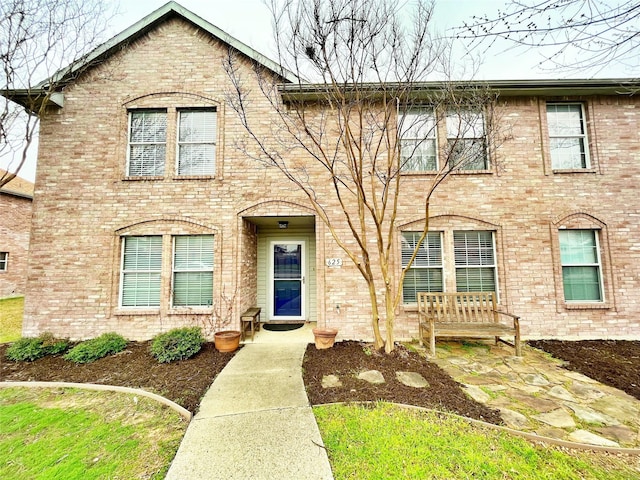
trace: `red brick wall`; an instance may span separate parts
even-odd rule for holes
[[[161,309],[132,313],[118,307],[121,236],[129,234],[215,233],[214,292],[238,292],[237,310],[255,302],[255,231],[238,216],[254,206],[284,199],[298,205],[308,205],[308,201],[274,169],[263,167],[236,147],[247,136],[224,97],[231,84],[221,66],[228,48],[180,20],[170,20],[65,89],[65,107],[42,120],[30,267],[24,330],[26,335],[44,331],[75,338],[91,337],[115,329],[132,339],[148,338],[173,326],[202,322],[209,313],[205,310],[173,310],[167,305],[168,289]],[[485,227],[496,232],[498,270],[501,304],[522,317],[522,332],[525,337],[640,338],[640,297],[640,202],[635,191],[640,172],[640,100],[636,97],[567,98],[587,103],[592,157],[596,166],[591,172],[553,173],[548,158],[544,97],[500,100],[504,131],[510,132],[495,157],[491,173],[454,175],[434,193],[431,205],[434,229]],[[127,144],[127,109],[135,107],[177,107],[215,105],[220,119],[216,178],[174,179],[170,159],[163,179],[134,181],[124,178]],[[316,221],[316,258],[318,319],[340,328],[340,338],[371,339],[369,296],[364,282],[320,221]],[[585,225],[600,229],[606,299],[602,305],[575,307],[563,303],[557,234],[558,228]],[[430,177],[414,174],[404,179],[397,224],[408,230],[423,217],[419,196]],[[396,326],[398,339],[417,336],[415,309],[402,307]],[[275,119],[269,117],[269,106],[257,95],[252,98],[252,113],[263,117],[258,134],[269,136]],[[327,182],[316,191],[328,213],[341,214]],[[258,90],[247,64],[242,64],[246,84],[255,94]],[[342,257],[343,268],[326,268],[324,258]],[[400,234],[395,253],[395,277],[399,275]],[[281,210],[261,211],[265,215],[284,215]],[[317,168],[309,164],[310,175],[319,175]],[[348,231],[345,225],[336,223],[338,232]]]

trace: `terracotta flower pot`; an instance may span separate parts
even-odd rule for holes
[[[226,353],[235,351],[239,346],[241,331],[221,331],[214,334],[214,341],[216,349],[220,352]]]
[[[315,345],[317,349],[325,349],[330,348],[334,345],[336,334],[337,336],[338,330],[336,329],[323,327],[325,328],[316,328],[312,329],[314,335],[315,341]]]

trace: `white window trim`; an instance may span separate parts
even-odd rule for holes
[[[593,168],[589,146],[587,127],[585,104],[581,102],[555,102],[546,102],[545,109],[547,116],[547,132],[549,140],[549,145],[551,168],[556,171],[571,170],[589,170]],[[580,135],[552,135],[549,126],[548,113],[548,106],[551,105],[580,106],[580,114],[581,130],[584,132]],[[585,155],[585,167],[572,167],[566,168],[554,166],[554,160],[551,151],[551,139],[558,138],[566,139],[577,138],[582,139]]]
[[[175,122],[176,126],[175,131],[176,138],[175,153],[175,173],[176,177],[186,177],[201,176],[212,177],[216,175],[217,165],[218,135],[218,131],[219,113],[217,108],[213,107],[197,107],[193,108],[181,108],[177,109]],[[180,133],[181,115],[185,112],[196,112],[199,111],[204,111],[213,112],[216,114],[215,135],[215,140],[212,142],[194,142],[180,141]],[[211,160],[213,167],[213,173],[202,174],[182,173],[180,171],[180,145],[214,145],[214,156]]]
[[[457,171],[466,172],[483,172],[489,170],[489,149],[487,135],[487,123],[485,109],[476,110],[472,109],[463,109],[458,111],[452,110],[447,110],[445,117],[445,125],[447,145],[452,141],[463,140],[461,141],[475,140],[482,141],[484,149],[484,168],[479,169],[459,167]],[[474,115],[480,117],[482,130],[481,136],[477,136],[474,128],[468,124],[466,129],[460,133],[460,127],[463,126],[464,115]],[[454,128],[450,128],[450,118],[456,118]],[[448,162],[455,161],[451,153]]]
[[[455,240],[453,243],[453,251],[452,249],[454,268],[454,276],[457,292],[457,275],[455,275],[458,268],[472,269],[473,268],[493,268],[494,285],[495,287],[496,299],[499,303],[499,285],[496,244],[496,232],[491,230],[483,230],[479,229],[469,230],[462,230],[456,229],[451,232],[452,239],[455,232],[487,232],[491,234],[493,261],[493,265],[458,265],[455,261]]]
[[[162,302],[162,263],[160,269],[161,270],[143,270],[125,271],[124,266],[124,258],[127,238],[132,238],[150,236],[150,237],[159,236],[162,238],[162,235],[127,235],[125,236],[121,236],[121,251],[120,268],[119,291],[119,297],[118,304],[119,308],[127,311],[134,310],[157,310],[161,308]],[[149,273],[156,272],[160,273],[161,277],[159,305],[147,306],[127,306],[123,305],[124,293],[124,279],[126,273],[135,273]],[[161,242],[164,243],[164,238]]]
[[[207,272],[211,272],[212,276],[212,284],[214,280],[215,254],[213,257],[213,263],[211,268],[193,269],[176,269],[175,265],[176,251],[176,239],[179,237],[194,237],[201,236],[201,234],[192,234],[187,235],[172,235],[171,265],[171,283],[170,306],[173,309],[208,309],[212,308],[212,304],[208,305],[174,305],[174,298],[175,276],[176,273]],[[214,247],[215,245],[215,236],[212,234],[203,234],[204,235],[213,237]],[[214,291],[212,295],[216,295]]]
[[[8,271],[8,266],[9,252],[0,252],[0,272],[4,272]]]
[[[441,256],[439,265],[416,265],[415,259],[414,261],[407,271],[408,272],[414,269],[429,269],[433,270],[438,269],[441,271],[442,279],[442,285],[443,291],[446,290],[447,276],[447,272],[445,266],[445,249],[444,245],[445,239],[443,231],[430,231],[427,233],[437,233],[440,240],[440,246]],[[421,232],[414,230],[406,230],[401,232],[401,237],[406,233],[414,233],[419,235]],[[418,302],[405,302],[404,297],[403,298],[403,305],[416,305]],[[401,262],[403,270],[407,268],[402,258],[402,247],[401,249]],[[404,288],[403,284],[399,288]],[[406,275],[404,280],[406,280]],[[426,236],[424,240],[426,240]]]
[[[417,106],[409,109],[405,112],[398,115],[398,119],[402,118],[397,128],[401,129],[397,137],[400,143],[400,152],[402,152],[402,141],[415,142],[414,152],[424,144],[433,141],[435,157],[435,168],[431,170],[423,170],[405,169],[401,164],[400,170],[403,174],[410,173],[435,172],[438,171],[440,163],[439,154],[438,123],[435,108],[431,106],[427,106],[421,107]],[[425,137],[419,137],[405,136],[405,132],[412,127],[405,125],[406,117],[411,115],[420,116],[429,116],[433,124]],[[425,123],[429,121],[425,119]]]
[[[166,173],[166,161],[167,143],[169,126],[168,122],[169,118],[167,110],[162,108],[156,109],[148,109],[131,109],[127,111],[128,121],[127,130],[126,172],[126,177],[145,178],[150,178],[163,177]],[[132,145],[165,145],[165,155],[163,171],[162,175],[132,175],[130,170],[131,164],[131,149]],[[166,115],[166,119],[165,142],[131,142],[131,131],[133,114],[145,112],[163,113]]]
[[[567,305],[584,304],[602,304],[606,303],[606,290],[604,286],[603,268],[602,264],[599,234],[600,230],[598,229],[580,228],[573,228],[571,229],[560,229],[560,231],[580,230],[592,232],[595,240],[596,256],[597,263],[570,263],[566,264],[562,262],[562,254],[560,254],[560,268],[562,283],[562,293],[564,301]],[[564,292],[564,267],[597,267],[598,271],[599,290],[601,299],[599,300],[568,300]],[[558,234],[559,247],[561,252],[562,247],[562,243],[560,239],[560,234]]]

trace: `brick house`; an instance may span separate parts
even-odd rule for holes
[[[0,298],[25,294],[28,256],[34,184],[20,177],[16,177],[0,189],[0,240]],[[0,170],[0,179],[6,173]]]
[[[280,173],[256,163],[233,146],[247,134],[224,98],[230,80],[221,66],[230,48],[240,53],[250,87],[257,89],[250,74],[250,62],[259,63],[285,84],[290,78],[277,65],[172,1],[105,44],[92,58],[101,60],[66,86],[63,95],[42,119],[24,325],[25,336],[47,331],[76,339],[116,330],[131,339],[145,339],[174,327],[204,322],[215,309],[232,309],[231,326],[239,326],[239,313],[250,306],[261,306],[263,321],[305,320],[338,327],[342,338],[371,339],[370,306],[364,282],[342,252],[307,201]],[[531,338],[640,338],[640,203],[635,184],[640,175],[640,100],[620,86],[623,80],[492,81],[511,135],[493,155],[482,158],[478,165],[443,184],[432,201],[428,248],[405,281],[396,329],[398,340],[417,337],[415,292],[423,290],[498,290],[501,304],[522,317],[522,335]],[[404,253],[411,247],[424,215],[411,193],[420,190],[433,161],[403,178],[406,194],[399,199],[395,270],[401,271]],[[256,99],[251,107],[264,112],[266,126],[271,120],[267,100]],[[318,194],[328,210],[338,208],[328,189]],[[448,141],[446,128],[430,141]]]

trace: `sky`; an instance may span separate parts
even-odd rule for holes
[[[237,39],[270,58],[275,59],[270,12],[263,0],[179,0],[178,3]],[[477,80],[564,78],[590,78],[585,72],[561,72],[540,67],[540,63],[543,58],[541,52],[510,48],[505,44],[498,44],[482,60],[480,68],[472,77]],[[506,5],[506,0],[437,0],[435,9],[434,24],[440,32],[451,32],[453,28],[461,26],[466,21],[471,21],[472,17],[486,14],[490,16]],[[110,22],[105,39],[114,36],[163,5],[168,0],[105,0],[113,5],[119,12]],[[27,163],[20,172],[20,176],[31,181],[35,179],[36,155],[34,147]],[[607,70],[594,75],[600,77],[626,77],[631,76],[629,72]],[[4,167],[0,159],[0,168]],[[464,53],[460,50],[460,58]]]

